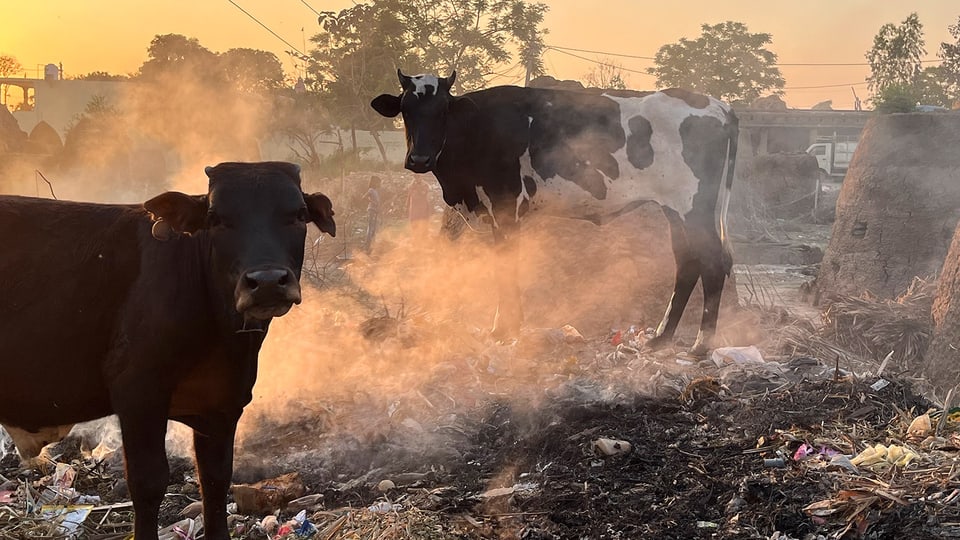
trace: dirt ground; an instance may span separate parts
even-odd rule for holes
[[[385,267],[419,269],[436,259],[391,259],[390,250],[405,246],[403,238],[386,236],[381,253],[345,256],[338,243],[316,244],[303,305],[272,327],[253,401],[240,425],[234,483],[249,484],[296,472],[306,498],[243,514],[231,506],[234,538],[410,539],[549,539],[720,538],[724,539],[923,538],[960,537],[960,483],[956,469],[960,424],[933,403],[924,383],[905,373],[876,374],[880,359],[855,364],[792,354],[781,330],[819,315],[802,303],[800,284],[811,278],[818,257],[804,253],[825,246],[830,226],[797,220],[766,224],[767,239],[740,237],[742,245],[765,244],[737,266],[737,287],[742,306],[721,317],[721,326],[740,329],[728,344],[757,347],[699,359],[683,353],[693,336],[683,332],[674,350],[644,351],[648,321],[615,320],[603,311],[619,309],[618,302],[590,304],[602,322],[580,336],[558,325],[531,326],[516,342],[493,343],[484,332],[490,297],[459,264],[419,284],[376,273]],[[74,471],[75,492],[100,497],[81,528],[81,538],[126,538],[132,523],[119,452],[104,451],[93,458],[92,442],[75,439],[47,450],[51,463],[24,469],[12,453],[0,460],[0,538],[55,538],[51,522],[24,518],[25,499],[64,503],[47,493],[59,477],[51,462]],[[181,532],[164,538],[202,538],[188,531],[199,494],[188,448],[180,448],[175,431],[170,443],[171,480],[162,510],[162,526],[179,525]],[[938,430],[921,439],[907,430],[914,418],[930,410]],[[876,444],[883,444],[891,460],[849,465]],[[428,292],[442,296],[435,310],[421,308]],[[405,292],[400,301],[386,295],[392,278]],[[894,447],[912,457],[903,464],[892,457]],[[474,295],[477,305],[465,305],[459,294]],[[456,251],[445,257],[463,262],[468,256]]]

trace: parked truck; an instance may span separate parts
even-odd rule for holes
[[[811,154],[817,159],[822,176],[833,177],[841,179],[845,176],[857,145],[857,142],[844,142],[824,141],[822,142],[817,142],[809,146],[805,153]]]

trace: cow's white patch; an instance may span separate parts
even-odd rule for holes
[[[437,76],[428,74],[423,74],[410,77],[414,85],[414,93],[419,96],[423,96],[434,95],[437,91],[439,87],[439,79]]]
[[[73,426],[72,425],[59,426],[39,429],[37,433],[33,433],[13,426],[4,425],[3,427],[10,436],[22,459],[30,459],[39,455],[41,450],[47,445],[61,440],[69,433]]]
[[[491,200],[484,190],[482,186],[476,186],[476,192],[481,203],[485,208],[488,214],[491,219],[494,228],[499,228],[496,218],[493,211],[493,205]]]
[[[483,223],[483,217],[467,209],[467,205],[462,203],[458,203],[452,206],[454,208],[469,228],[475,232],[490,232],[490,223]]]
[[[616,212],[633,202],[646,200],[655,202],[672,209],[683,215],[691,210],[694,196],[698,190],[700,181],[682,158],[682,142],[679,130],[681,123],[690,116],[714,117],[725,124],[728,106],[712,97],[707,108],[699,109],[691,107],[684,102],[661,93],[655,93],[641,98],[631,97],[626,98],[603,95],[619,104],[621,122],[626,138],[630,137],[629,119],[640,115],[650,122],[652,131],[650,142],[654,155],[652,164],[644,169],[636,169],[628,159],[625,145],[613,154],[619,166],[619,179],[612,179],[596,169],[603,177],[607,190],[605,199],[599,199],[570,180],[558,175],[544,179],[533,169],[529,149],[520,157],[520,176],[531,176],[537,184],[537,191],[530,200],[530,206],[551,214],[568,217],[601,216]],[[521,201],[518,197],[518,212]]]

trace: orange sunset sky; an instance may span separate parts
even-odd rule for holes
[[[882,23],[899,23],[912,11],[917,11],[925,31],[927,59],[935,59],[940,42],[950,39],[946,26],[956,23],[960,14],[960,0],[925,0],[917,3],[898,0],[810,0],[802,2],[723,0],[673,2],[630,0],[546,0],[550,8],[545,20],[547,45],[651,57],[660,46],[683,37],[696,38],[702,23],[713,24],[727,20],[744,22],[752,32],[767,32],[773,35],[772,49],[783,63],[865,63],[864,55]],[[219,53],[235,46],[262,49],[276,53],[288,73],[295,73],[296,65],[285,52],[290,48],[247,16],[228,0],[35,0],[31,2],[5,2],[0,27],[0,54],[14,55],[33,77],[45,63],[62,63],[66,77],[96,71],[131,73],[146,59],[146,47],[155,34],[177,33],[196,38],[206,47]],[[852,108],[851,82],[862,99],[869,97],[864,80],[869,71],[865,65],[846,66],[781,66],[786,82],[785,99],[790,107],[807,107],[831,98],[834,108]],[[314,10],[338,10],[352,5],[351,0],[233,0],[283,38],[302,50],[305,38],[320,31]],[[544,57],[547,73],[561,79],[581,79],[594,64],[552,49]],[[587,53],[573,53],[594,60],[612,59],[628,70],[644,71],[651,61]],[[648,89],[655,87],[654,77],[640,73],[627,73],[626,81],[631,88]],[[518,69],[516,78],[501,78],[496,84],[523,83]],[[829,88],[808,87],[835,85]]]

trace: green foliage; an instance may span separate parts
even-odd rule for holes
[[[922,96],[915,85],[898,83],[892,83],[885,86],[877,93],[873,99],[874,110],[882,114],[911,112],[915,110],[918,103]]]
[[[112,82],[129,80],[130,76],[113,74],[102,71],[95,71],[74,77],[75,80],[92,81],[97,81]]]
[[[14,57],[10,55],[0,54],[0,77],[8,77],[18,75],[23,69],[19,61]]]
[[[773,41],[769,33],[750,33],[743,23],[729,21],[715,25],[703,24],[701,36],[694,40],[683,38],[676,43],[663,45],[656,54],[654,67],[647,69],[648,73],[656,76],[658,88],[681,87],[733,102],[751,102],[764,93],[780,94],[785,83],[780,71],[776,66],[777,55],[766,48]]]
[[[338,12],[324,12],[320,18],[322,32],[310,39],[315,46],[310,55],[313,62],[310,69],[312,87],[321,89],[331,97],[336,119],[342,125],[369,126],[384,123],[369,108],[369,98],[380,93],[399,91],[395,70],[400,67],[408,74],[430,72],[445,76],[456,69],[459,88],[466,91],[484,87],[497,70],[512,61],[511,44],[517,48],[520,60],[534,76],[542,73],[541,55],[544,31],[540,28],[547,8],[544,4],[515,0],[372,0]]]
[[[219,54],[211,51],[199,43],[198,39],[176,34],[156,35],[148,48],[148,58],[140,67],[139,78],[150,82],[167,82],[182,80],[222,89],[250,93],[266,94],[283,86],[284,76],[281,63],[273,53],[247,48],[235,48]]]
[[[281,63],[276,56],[272,53],[261,50],[246,48],[233,48],[219,55],[218,59],[219,67],[223,72],[224,77],[228,83],[241,92],[256,93],[267,93],[278,89],[283,86],[284,75]]]
[[[949,103],[944,103],[944,105],[951,106],[960,102],[960,15],[956,24],[947,26],[954,43],[942,42],[937,56],[942,60],[940,67],[940,75],[942,83],[946,89],[946,92]]]
[[[955,98],[952,97],[952,90],[947,78],[945,69],[941,66],[932,66],[926,68],[922,71],[913,85],[914,91],[917,96],[919,103],[927,105],[936,105],[950,108]]]
[[[923,36],[923,27],[914,11],[899,25],[888,23],[883,25],[874,39],[873,46],[865,55],[870,65],[871,74],[868,78],[868,88],[879,95],[887,87],[893,85],[914,85],[921,76],[922,68],[921,59],[926,53]]]

